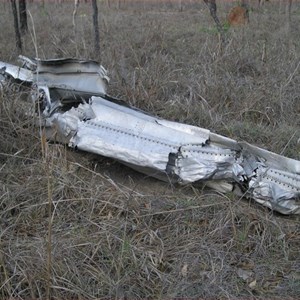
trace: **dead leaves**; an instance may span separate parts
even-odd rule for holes
[[[255,288],[257,283],[255,274],[254,270],[255,266],[253,261],[247,259],[238,263],[237,268],[238,266],[236,273],[237,271],[237,276],[243,280],[251,289],[254,289]]]
[[[188,264],[186,263],[185,262],[182,268],[181,267],[181,272],[180,272],[182,277],[186,278],[188,274]]]

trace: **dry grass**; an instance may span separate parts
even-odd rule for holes
[[[300,293],[299,217],[283,217],[246,200],[230,194],[225,196],[196,186],[174,187],[137,173],[109,159],[71,151],[61,145],[47,144],[40,138],[32,120],[26,119],[18,110],[20,99],[19,93],[10,91],[0,94],[0,298],[36,299],[45,297],[49,292],[52,299],[125,298],[206,298],[297,299]],[[98,59],[111,72],[110,94],[126,99],[132,104],[162,117],[205,127],[224,135],[247,141],[299,160],[299,143],[300,81],[298,24],[300,19],[299,3],[295,3],[289,31],[285,25],[285,17],[276,5],[267,5],[261,10],[252,10],[248,27],[228,29],[226,47],[220,52],[216,30],[203,4],[186,5],[180,13],[175,3],[146,9],[136,4],[117,10],[100,4],[101,18],[101,55],[93,53],[91,30],[91,7],[83,4],[79,7],[77,23],[78,35],[74,38],[72,24],[72,4],[56,5],[47,3],[44,8],[38,4],[29,5],[37,36],[38,55],[43,58],[70,56]],[[2,16],[0,20],[1,60],[14,62],[16,55],[9,3],[1,2],[0,7]],[[29,33],[24,40],[24,55],[35,56],[34,42]],[[223,4],[218,7],[223,21],[231,5]]]

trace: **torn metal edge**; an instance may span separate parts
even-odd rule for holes
[[[114,158],[142,172],[166,181],[178,182],[182,184],[197,182],[202,182],[209,186],[222,192],[233,191],[240,195],[252,198],[259,203],[283,214],[300,214],[300,162],[280,155],[244,142],[238,142],[232,139],[213,133],[206,129],[157,118],[106,95],[106,86],[109,80],[105,69],[96,62],[73,59],[37,60],[21,57],[23,68],[0,62],[0,73],[2,82],[11,77],[18,81],[31,82],[35,90],[33,101],[38,104],[38,109],[42,111],[40,123],[45,126],[49,139],[59,141],[82,150]]]

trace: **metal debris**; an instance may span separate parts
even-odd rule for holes
[[[72,59],[40,60],[21,57],[22,67],[18,67],[4,62],[0,62],[0,80],[4,82],[12,79],[18,82],[24,82],[32,86],[32,98],[40,118],[40,122],[45,128],[49,139],[65,143],[74,148],[113,158],[142,172],[166,181],[183,184],[197,182],[202,182],[213,188],[223,192],[232,191],[248,198],[252,198],[259,203],[283,214],[300,214],[300,161],[290,159],[246,143],[240,143],[234,140],[212,133],[206,129],[165,120],[152,116],[106,94],[106,86],[109,80],[105,69],[94,61],[84,61]]]

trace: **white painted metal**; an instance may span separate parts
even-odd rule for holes
[[[233,191],[254,199],[259,203],[284,214],[300,214],[300,162],[268,151],[246,143],[240,143],[234,140],[212,133],[206,129],[160,119],[136,109],[106,95],[106,84],[108,80],[105,69],[93,61],[81,61],[72,59],[43,61],[23,58],[28,68],[20,68],[0,61],[4,81],[7,74],[20,81],[26,81],[37,85],[35,100],[44,103],[41,123],[46,127],[49,137],[66,143],[71,147],[116,159],[138,170],[164,180],[171,180],[182,184],[197,182],[202,182],[220,191]],[[66,103],[73,103],[73,107],[66,109]]]

